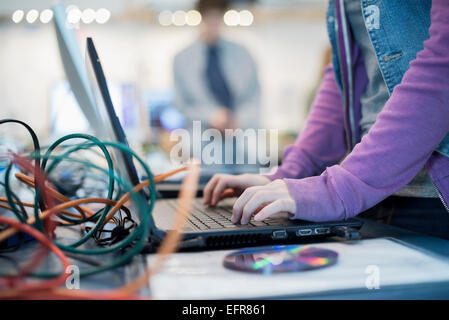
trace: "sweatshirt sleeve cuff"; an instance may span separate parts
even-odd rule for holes
[[[331,177],[330,178],[325,172],[323,175],[300,179],[283,179],[286,183],[291,196],[295,200],[296,208],[296,212],[293,218],[298,219],[316,222],[331,221],[337,221],[347,219],[346,211],[342,200],[337,193]]]
[[[279,179],[283,179],[285,176],[282,172],[280,168],[278,168],[274,173],[268,174],[266,174],[262,175],[268,178],[272,181]]]

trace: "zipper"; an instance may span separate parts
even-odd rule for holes
[[[341,50],[339,41],[337,39],[336,43],[337,47],[337,54],[342,75],[341,76],[341,84],[342,84],[344,104],[343,103],[344,109],[344,123],[345,131],[347,132],[346,137],[346,143],[348,147],[349,151],[351,148],[350,129],[347,122],[346,115],[347,111],[347,107],[346,90],[346,85],[345,80],[343,74],[344,70],[343,69],[343,65],[341,55]],[[335,29],[334,29],[337,36],[338,37],[338,32],[339,27],[338,23],[338,19],[337,18],[337,22],[335,25]]]
[[[349,104],[348,108],[351,133],[351,139],[352,137],[351,146],[351,150],[355,146],[356,142],[356,138],[355,134],[356,132],[355,123],[353,95],[353,85],[352,64],[351,55],[349,45],[349,40],[347,26],[347,21],[345,13],[344,2],[343,0],[340,0],[340,9],[342,29],[344,44],[344,49],[346,53],[346,58],[348,86],[349,91],[348,95],[349,99]]]
[[[341,73],[342,73],[342,84],[345,113],[347,116],[349,124],[347,123],[345,115],[345,126],[348,132],[347,141],[349,151],[352,150],[356,143],[356,139],[355,132],[356,132],[355,121],[353,97],[353,88],[352,65],[351,57],[350,53],[348,32],[345,13],[344,4],[343,0],[336,0],[336,4],[337,22],[335,28],[335,32],[337,36],[337,49],[338,55]],[[340,28],[343,40],[343,44],[341,46],[339,39]],[[346,68],[344,68],[343,59],[346,64]]]
[[[432,179],[430,179],[437,193],[439,198],[447,212],[449,213],[449,208],[440,191]]]

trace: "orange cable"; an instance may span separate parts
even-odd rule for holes
[[[199,175],[199,164],[193,164],[189,166],[189,172],[183,182],[179,196],[174,229],[167,234],[157,252],[157,259],[154,267],[146,270],[144,274],[139,277],[128,284],[119,289],[99,292],[62,290],[58,288],[42,295],[42,292],[36,291],[37,296],[35,298],[44,296],[64,298],[127,299],[135,297],[132,293],[138,290],[143,286],[149,283],[150,277],[160,269],[170,254],[176,250],[182,235],[179,230],[184,226],[191,208],[192,202],[196,194]],[[130,193],[126,193],[120,200],[116,202],[112,200],[99,198],[90,198],[67,201],[42,212],[40,218],[45,219],[65,209],[79,207],[79,205],[89,203],[100,203],[113,205],[112,211],[117,212],[130,197]],[[12,227],[0,233],[0,242],[26,227],[27,233],[30,229],[39,234],[39,239],[43,238],[47,240],[65,256],[50,240],[30,226],[12,220]],[[159,182],[174,174],[187,169],[187,167],[183,167],[164,174],[159,175],[154,178],[155,183]],[[0,292],[0,296],[5,295],[10,297],[23,295],[24,293],[19,290],[5,292]],[[144,187],[149,185],[149,181],[144,181],[132,189],[136,192],[142,190]],[[24,294],[28,297],[33,297],[32,292],[28,292]],[[53,196],[58,192],[54,193],[48,189]],[[33,220],[35,218],[30,218],[27,222]],[[62,274],[65,279],[68,275]],[[56,253],[52,246],[51,250]],[[30,180],[26,178],[22,180]],[[45,186],[46,189],[50,187]]]
[[[46,281],[43,283],[36,283],[24,285],[20,288],[14,288],[7,291],[0,291],[0,297],[5,298],[19,296],[27,291],[34,290],[51,289],[59,286],[64,283],[69,274],[65,273],[66,268],[70,265],[68,259],[61,249],[56,246],[50,239],[40,232],[32,227],[28,225],[9,218],[4,217],[0,216],[0,223],[9,225],[13,227],[29,234],[39,241],[44,246],[51,250],[61,261],[63,266],[63,270],[61,273],[61,275],[56,278]],[[13,277],[6,277],[9,278],[15,278]]]
[[[193,200],[196,194],[199,177],[199,164],[191,164],[188,169],[188,173],[184,179],[181,188],[179,196],[174,227],[166,236],[156,252],[157,258],[153,267],[148,267],[142,275],[120,288],[111,290],[94,290],[90,291],[82,290],[69,290],[58,288],[43,293],[33,292],[26,298],[65,299],[132,299],[141,298],[134,293],[149,283],[151,276],[158,272],[168,258],[177,248],[182,235],[179,230],[184,226],[186,222],[191,209]],[[142,187],[139,184],[135,189]]]

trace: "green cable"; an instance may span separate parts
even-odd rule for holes
[[[7,200],[12,212],[13,212],[20,222],[25,223],[27,223],[26,218],[22,215],[20,214],[16,205],[14,202],[12,192],[8,192],[11,190],[10,185],[10,177],[12,166],[13,166],[13,162],[11,162],[5,171],[5,175],[4,186],[7,199]]]
[[[146,174],[150,181],[150,204],[149,208],[142,200],[142,196],[132,191],[132,186],[123,181],[120,176],[112,175],[113,181],[117,180],[118,184],[123,186],[131,191],[131,196],[138,205],[141,218],[141,222],[135,230],[126,238],[117,244],[105,249],[77,250],[70,246],[66,246],[55,242],[62,250],[84,254],[102,254],[111,252],[125,248],[137,238],[137,241],[132,248],[118,259],[105,266],[90,269],[82,271],[80,275],[85,276],[94,274],[114,268],[127,262],[135,255],[139,253],[145,245],[149,235],[149,230],[150,216],[153,208],[156,195],[154,181],[151,172],[143,160],[127,147],[123,145],[115,143],[99,143],[103,145],[108,145],[121,150],[135,157],[145,170]],[[59,274],[51,273],[43,273],[39,274],[33,274],[32,276],[43,278],[49,278],[59,276]],[[89,166],[109,174],[110,172],[85,161],[77,160]],[[43,160],[46,162],[50,157],[48,150]],[[66,136],[59,140],[72,138]],[[55,149],[51,148],[50,152]]]
[[[108,199],[111,199],[115,181],[118,186],[124,185],[125,189],[129,189],[131,197],[137,204],[141,222],[129,236],[120,242],[105,249],[77,250],[73,246],[79,246],[90,238],[104,220],[110,206],[106,206],[103,210],[103,213],[96,225],[97,227],[90,232],[81,240],[74,244],[67,246],[56,243],[63,250],[77,253],[88,254],[101,254],[108,253],[125,248],[137,239],[136,243],[124,255],[107,265],[86,270],[81,273],[84,276],[94,274],[111,269],[127,262],[142,250],[149,236],[151,215],[156,195],[154,181],[151,172],[143,160],[127,147],[123,145],[115,143],[102,143],[96,138],[88,135],[80,134],[75,134],[63,137],[50,146],[44,157],[42,169],[45,169],[48,159],[56,157],[50,155],[58,145],[67,140],[80,138],[89,140],[93,142],[75,145],[73,148],[64,154],[67,157],[60,157],[57,162],[52,162],[47,170],[49,173],[63,158],[67,159],[69,154],[82,149],[90,149],[94,146],[100,147],[108,163],[108,170],[105,170],[90,163],[82,161],[86,165],[108,174],[110,180],[108,194]],[[129,154],[136,158],[143,167],[150,182],[150,201],[149,205],[142,200],[141,193],[138,194],[132,191],[132,187],[119,176],[114,175],[111,158],[104,145],[111,146]],[[41,274],[33,274],[33,276],[44,277],[54,277],[60,275],[53,273],[43,273]],[[39,192],[36,192],[35,201],[35,211],[38,211],[39,196]],[[32,156],[39,159],[40,153],[35,150]],[[10,185],[8,184],[5,190],[10,196]],[[37,214],[37,224],[42,222]],[[9,179],[11,172],[10,168],[7,175]]]
[[[72,148],[65,153],[59,156],[61,157],[61,158],[54,160],[48,167],[47,172],[50,173],[62,160],[66,160],[71,153],[81,150],[88,150],[95,154],[99,156],[103,156],[102,155],[101,153],[97,151],[92,149],[92,147],[97,147],[97,144],[90,142],[84,142],[86,143],[74,144],[60,146],[58,147],[65,148]],[[114,200],[118,200],[119,194],[121,193],[120,188],[118,185],[119,191],[118,190],[117,195],[114,199]],[[114,186],[115,190],[116,186]]]
[[[71,134],[63,137],[59,139],[50,146],[43,157],[41,166],[43,171],[46,173],[45,168],[47,164],[47,160],[54,149],[60,144],[65,141],[72,139],[82,139],[89,140],[96,144],[102,151],[107,161],[108,167],[109,184],[107,198],[108,199],[112,200],[114,188],[113,178],[114,172],[112,160],[109,153],[103,143],[98,139],[96,137],[85,134]],[[104,220],[111,206],[107,205],[100,216],[98,223],[84,236],[79,240],[75,243],[70,245],[70,247],[76,247],[86,242],[92,235],[96,233],[98,229]],[[40,219],[38,214],[38,219]]]
[[[90,162],[82,160],[76,158],[72,158],[67,156],[58,156],[52,155],[47,158],[57,161],[58,160],[65,160],[77,163],[82,164],[87,167],[95,169],[101,171],[105,170],[104,169],[95,165]],[[60,215],[59,217],[66,221],[74,224],[78,224],[94,220],[98,217],[98,213],[94,215],[85,219],[74,219]],[[120,195],[120,193],[118,193],[116,199],[113,200],[117,201]],[[116,180],[114,175],[114,181]],[[104,209],[99,210],[100,211]]]
[[[18,124],[24,127],[28,132],[33,140],[34,152],[39,155],[35,158],[35,166],[34,175],[37,175],[40,168],[40,146],[39,141],[35,132],[29,125],[22,121],[14,119],[0,119],[0,125],[7,123],[13,123]],[[10,193],[7,193],[7,199],[10,206],[13,212],[18,218],[22,222],[27,222],[22,220],[20,214],[18,211],[17,207],[14,202]],[[9,176],[11,169],[11,165],[7,167],[8,181],[5,176],[5,191],[10,185]],[[34,212],[35,216],[38,215],[38,206],[43,204],[39,201],[35,201]],[[37,184],[34,189],[37,196],[37,200],[39,199],[39,192]],[[37,223],[37,227],[42,231],[42,224]]]

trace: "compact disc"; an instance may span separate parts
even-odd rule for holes
[[[271,274],[272,273],[290,272],[310,270],[332,265],[336,263],[338,257],[338,253],[331,250],[305,245],[290,245],[280,246],[270,246],[257,248],[245,249],[227,255],[224,259],[223,265],[227,268],[235,270],[257,273]]]

